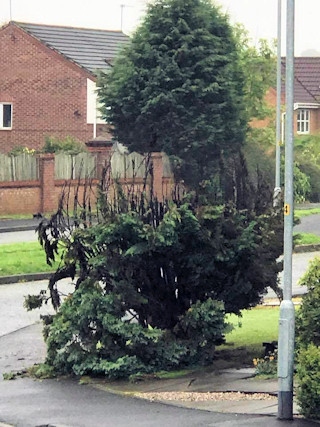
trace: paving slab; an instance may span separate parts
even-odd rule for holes
[[[0,235],[3,233],[8,233],[21,232],[23,236],[24,234],[29,236],[28,231],[30,231],[34,232],[41,220],[40,218],[32,218],[28,219],[18,219],[20,220],[12,219],[0,219]]]
[[[43,323],[37,323],[10,333],[0,338],[0,382],[3,381],[3,374],[24,370],[38,363],[45,361],[46,349],[42,334]]]

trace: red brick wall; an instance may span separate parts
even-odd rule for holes
[[[12,130],[0,130],[0,152],[7,152],[16,146],[24,146],[37,149],[42,148],[46,136],[55,136],[61,138],[71,135],[84,143],[93,137],[93,125],[86,124],[86,79],[91,76],[79,67],[67,60],[61,55],[50,49],[14,25],[10,24],[0,31],[0,102],[13,102],[13,113]]]
[[[17,214],[33,214],[41,211],[40,185],[39,181],[26,181],[22,182],[8,182],[4,183],[0,182],[0,215]]]
[[[83,206],[84,199],[88,203],[89,197],[91,204],[95,204],[96,199],[98,180],[93,180],[91,190],[86,186],[84,181],[74,180],[70,181],[60,180],[55,180],[54,175],[54,155],[48,154],[43,154],[39,156],[39,180],[33,181],[0,182],[0,215],[17,214],[22,214],[47,213],[54,212],[57,208],[63,189],[68,198],[68,204],[71,212],[74,207],[74,203],[75,195],[77,195],[80,205]],[[163,177],[162,157],[160,153],[153,153],[152,158],[154,165],[154,194],[160,199],[163,197],[170,197],[174,188],[173,181],[170,177]],[[102,151],[98,151],[98,164],[104,163],[107,159],[111,151],[106,150]],[[134,182],[134,186],[136,190],[144,191],[143,179],[136,178]],[[129,179],[122,184],[131,188],[132,184]]]
[[[313,134],[317,134],[319,131],[319,119],[320,111],[317,109],[311,109],[310,112],[310,133]]]

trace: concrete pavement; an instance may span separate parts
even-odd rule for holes
[[[168,423],[178,427],[219,426],[223,427],[234,426],[292,426],[292,421],[277,421],[277,400],[275,395],[278,383],[273,380],[255,380],[252,376],[252,370],[223,370],[216,373],[212,367],[197,373],[192,373],[184,377],[172,380],[152,380],[141,383],[133,384],[126,382],[110,382],[95,380],[83,385],[76,379],[44,380],[40,381],[27,378],[20,378],[10,381],[0,381],[0,420],[5,426],[28,427],[50,426],[54,427],[128,426],[162,426]],[[35,324],[0,338],[0,366],[5,368],[5,372],[23,369],[35,363],[43,361],[45,353],[40,324]],[[246,399],[234,397],[230,400],[199,399],[198,395],[206,395],[210,392],[224,392],[227,391],[247,392],[249,397]],[[298,427],[317,426],[314,422],[297,417],[295,408],[294,426]],[[185,400],[183,397],[173,401],[168,398],[168,392],[176,395],[187,392],[198,398]],[[268,399],[253,400],[252,396],[257,392],[267,394]],[[155,401],[148,401],[149,393],[160,393]],[[136,392],[142,393],[148,399],[134,398]]]
[[[279,421],[275,417],[243,414],[220,413],[203,410],[185,408],[111,394],[103,390],[85,385],[81,385],[73,380],[62,379],[58,381],[54,380],[34,381],[26,378],[0,384],[0,421],[15,427],[126,427],[162,427],[168,425],[176,427],[218,427],[251,426],[272,427],[285,426],[306,427],[319,425],[306,420],[296,418],[294,422],[289,421]]]
[[[35,230],[38,225],[42,219],[43,218],[35,218],[30,216],[30,218],[22,219],[0,219],[0,233],[15,232],[19,232],[26,231]]]

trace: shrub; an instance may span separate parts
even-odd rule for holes
[[[300,280],[301,285],[307,286],[308,291],[302,298],[302,303],[300,309],[297,313],[296,318],[296,333],[298,346],[305,347],[312,343],[320,347],[320,258],[315,258],[310,264],[308,269],[304,276]]]
[[[308,292],[303,296],[301,306],[296,317],[296,330],[298,353],[298,359],[297,372],[298,382],[297,397],[301,414],[309,418],[320,419],[320,258],[315,258],[311,263],[306,273],[300,281],[300,284],[307,286]]]
[[[310,177],[302,171],[301,167],[296,161],[294,164],[294,198],[296,203],[301,203],[305,202],[309,198],[311,190]]]
[[[320,148],[319,150],[320,134],[316,135],[303,135],[295,138],[295,155],[301,171],[303,173],[306,175],[309,181],[308,199],[313,202],[318,202],[320,199],[320,187],[319,183],[320,159]]]
[[[303,172],[309,179],[310,183],[309,198],[308,196],[309,201],[315,203],[320,201],[320,183],[319,179],[320,171],[320,166],[307,159],[303,159],[299,161],[299,167],[302,173]]]
[[[8,154],[11,156],[18,156],[22,154],[34,155],[38,152],[34,149],[31,149],[27,147],[21,146],[15,146]]]
[[[306,349],[301,349],[299,353],[298,360],[297,375],[299,383],[297,394],[297,399],[300,409],[301,414],[308,418],[315,419],[320,419],[320,348],[313,344],[309,344]]]
[[[72,224],[63,207],[63,196],[59,208],[49,221],[43,221],[38,228],[40,242],[46,251],[48,262],[54,259],[62,241],[64,252],[61,265],[49,282],[51,299],[58,312],[46,327],[45,333],[48,350],[46,363],[59,373],[90,374],[102,374],[112,378],[121,377],[198,363],[210,363],[213,359],[215,346],[223,342],[227,326],[224,320],[225,312],[238,314],[242,309],[255,306],[260,302],[267,287],[272,286],[277,293],[277,278],[282,266],[277,260],[282,252],[282,214],[261,205],[258,212],[248,208],[238,209],[231,203],[223,205],[200,204],[192,193],[183,198],[160,202],[151,195],[147,198],[145,193],[137,193],[127,196],[123,190],[115,187],[112,199],[108,199],[109,191],[102,181],[96,223],[85,220],[90,216],[73,215],[80,220]],[[60,305],[58,281],[63,277],[77,278],[74,294]],[[41,298],[27,299],[26,305],[42,303]],[[90,215],[90,211],[84,209],[82,213]]]
[[[96,283],[88,281],[82,284],[78,290],[63,303],[59,311],[45,329],[45,335],[48,349],[46,363],[60,374],[72,373],[78,375],[90,374],[107,376],[109,378],[125,378],[138,373],[147,373],[176,367],[185,363],[206,361],[208,353],[212,353],[217,342],[222,342],[225,328],[223,304],[209,299],[204,303],[197,303],[190,307],[186,315],[181,317],[174,331],[163,330],[140,324],[126,312],[120,296],[113,293],[107,293]]]
[[[44,146],[41,152],[48,153],[53,153],[64,152],[70,154],[78,154],[81,152],[85,151],[85,146],[81,142],[70,136],[65,137],[67,138],[60,139],[56,137],[46,137]]]
[[[256,375],[272,378],[276,377],[277,373],[277,350],[275,350],[275,351],[267,355],[266,355],[262,358],[257,358],[253,359],[253,364],[255,368],[255,371]]]

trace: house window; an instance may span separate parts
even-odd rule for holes
[[[6,103],[0,103],[0,129],[11,129],[12,127],[12,104]]]
[[[304,109],[299,109],[297,113],[297,132],[300,134],[309,134],[310,130],[310,110]]]

